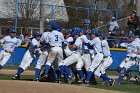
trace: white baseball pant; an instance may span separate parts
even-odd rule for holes
[[[73,54],[64,60],[64,65],[68,66],[73,64],[76,63],[77,63],[76,66],[77,70],[81,70],[81,69],[83,65],[83,60],[82,62],[81,55],[78,53],[73,53]]]
[[[119,66],[121,68],[123,68],[126,63],[126,62],[130,60],[130,57],[126,57]]]
[[[57,56],[58,62],[59,67],[61,65],[63,65],[63,52],[62,47],[56,46],[54,47],[52,47],[48,55],[47,61],[46,64],[50,66],[51,66],[51,65],[54,61],[56,58]]]
[[[136,60],[131,60],[131,57],[127,57],[121,64],[120,67],[123,68],[123,67],[127,69],[126,70],[130,68],[132,66],[136,64]]]
[[[140,73],[140,55],[137,55],[136,59],[138,66],[139,69],[138,70]]]
[[[94,72],[96,76],[100,77],[101,74],[105,74],[106,72],[105,71],[112,63],[113,62],[112,57],[108,56],[109,57],[104,58],[98,67],[95,71],[96,72]]]
[[[29,50],[27,50],[21,62],[20,67],[21,69],[22,67],[25,71],[27,68],[28,67],[29,67],[33,60],[33,58],[30,53]]]
[[[89,70],[90,71],[92,72],[99,66],[103,59],[103,54],[101,53],[97,53],[94,57],[94,59],[93,59],[90,67]]]
[[[44,64],[45,64],[48,54],[48,53],[49,52],[45,51],[40,55],[35,68],[37,69],[41,69]]]
[[[89,70],[91,63],[91,59],[90,54],[83,54],[81,57],[82,60],[84,64],[84,66],[87,72]]]
[[[6,52],[3,50],[1,51],[0,52],[0,65],[3,66],[4,66],[9,59],[11,55],[11,53]]]

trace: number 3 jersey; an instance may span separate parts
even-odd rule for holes
[[[57,31],[58,30],[54,30],[51,32],[50,33],[48,37],[49,42],[51,46],[62,46],[62,42],[64,42],[64,37],[62,33]]]

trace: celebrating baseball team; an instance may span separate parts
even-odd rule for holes
[[[68,29],[67,28],[65,32],[62,32],[58,23],[53,21],[49,24],[47,28],[47,32],[42,33],[42,34],[38,31],[34,32],[34,35],[29,45],[29,47],[27,51],[26,51],[17,71],[13,77],[12,78],[12,79],[17,80],[19,80],[21,75],[31,64],[36,57],[38,57],[38,60],[35,69],[34,81],[38,81],[47,79],[50,75],[51,73],[52,77],[50,78],[57,78],[58,83],[65,83],[70,84],[74,82],[74,81],[79,82],[80,82],[86,86],[89,86],[90,81],[91,81],[95,84],[97,84],[96,79],[98,77],[102,79],[102,83],[106,83],[110,85],[111,86],[113,86],[116,81],[118,85],[121,85],[125,76],[129,79],[130,77],[128,70],[131,66],[135,65],[139,66],[139,73],[140,71],[140,39],[133,34],[131,33],[127,35],[127,40],[130,42],[126,45],[127,51],[127,55],[123,62],[119,65],[118,70],[120,74],[118,78],[118,79],[111,78],[106,72],[106,70],[113,62],[113,61],[108,43],[106,39],[106,34],[102,31],[98,31],[97,29],[93,29],[89,32],[86,33],[82,28],[78,27],[72,28],[73,29]],[[13,53],[15,48],[16,47],[20,44],[17,38],[16,37],[16,33],[15,29],[10,29],[10,35],[6,36],[2,39],[0,41],[1,44],[3,44],[2,50],[0,52],[0,68],[1,70]],[[41,71],[45,66],[44,72],[41,75]],[[139,81],[140,77],[140,75],[138,75],[136,79]]]

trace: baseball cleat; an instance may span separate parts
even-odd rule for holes
[[[45,79],[48,77],[48,76],[49,75],[45,75],[40,78]]]
[[[101,83],[102,85],[106,85],[107,83],[107,81],[102,81]]]
[[[68,79],[68,83],[70,84],[74,81],[74,77],[73,76],[69,76]]]
[[[82,78],[78,80],[78,83],[83,83],[84,82],[84,78]]]
[[[32,81],[39,81],[39,78],[36,78]]]
[[[19,80],[20,78],[20,76],[16,75],[11,78],[14,80]]]
[[[85,81],[84,86],[88,87],[89,85],[89,81]]]
[[[122,83],[121,82],[117,82],[117,85],[121,85]]]
[[[128,72],[126,75],[126,79],[127,81],[131,79],[132,75],[131,72]]]
[[[133,77],[135,78],[137,84],[140,84],[140,77],[138,76]]]
[[[111,87],[112,86],[113,86],[115,82],[115,79],[111,79],[109,82]]]

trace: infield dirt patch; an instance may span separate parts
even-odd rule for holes
[[[28,81],[24,81],[8,80],[0,80],[0,93],[123,93],[121,92],[108,90],[100,89],[86,87],[82,86],[70,85],[62,84],[50,83],[42,82]]]

